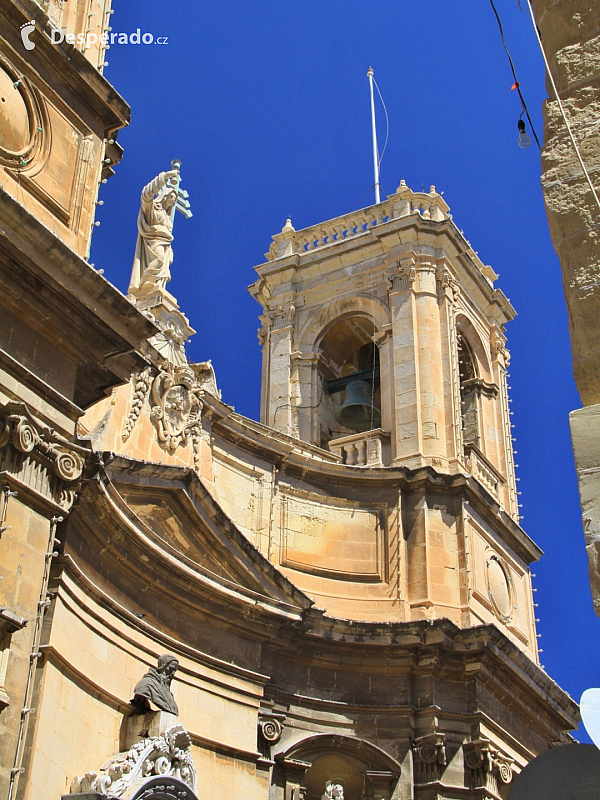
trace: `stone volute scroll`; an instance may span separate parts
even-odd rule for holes
[[[151,667],[135,686],[133,698],[130,703],[138,713],[143,713],[157,709],[178,716],[179,711],[170,687],[175,673],[179,665],[178,659],[171,655],[166,654],[159,657],[156,669]]]
[[[271,756],[271,751],[274,745],[278,743],[282,737],[286,716],[285,714],[267,710],[258,712],[258,748],[261,754],[262,759],[272,765]]]

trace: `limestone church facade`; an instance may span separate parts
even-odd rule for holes
[[[453,220],[437,191],[414,192],[403,183],[382,203],[297,232],[290,221],[275,235],[250,291],[261,307],[259,341],[263,355],[261,422],[238,415],[221,397],[211,363],[189,364],[182,343],[195,332],[166,285],[170,261],[168,213],[185,208],[177,166],[144,189],[150,249],[126,298],[87,262],[98,187],[122,156],[115,134],[128,122],[129,108],[102,77],[103,48],[50,42],[52,28],[101,32],[108,26],[110,3],[8,0],[0,8],[1,55],[0,152],[0,630],[0,794],[8,800],[142,800],[218,800],[222,795],[268,800],[506,800],[513,776],[538,754],[566,740],[578,721],[577,705],[540,668],[530,570],[542,553],[521,527],[512,448],[505,326],[516,313]],[[35,50],[24,52],[20,30],[33,19]],[[151,250],[152,231],[161,226],[161,247]]]

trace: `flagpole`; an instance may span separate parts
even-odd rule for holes
[[[379,164],[379,157],[378,153],[374,97],[373,80],[374,72],[371,66],[367,73],[369,78],[370,88],[372,127],[373,153],[374,171],[375,204],[380,204]]]

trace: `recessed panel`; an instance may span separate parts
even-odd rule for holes
[[[384,571],[382,565],[383,544],[385,540],[385,508],[381,506],[366,506],[334,498],[282,490],[281,500],[282,565],[314,574],[338,579],[377,582],[384,580]]]

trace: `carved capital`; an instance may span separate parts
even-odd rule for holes
[[[280,306],[273,310],[268,312],[267,316],[270,322],[271,328],[274,330],[279,330],[293,326],[295,315],[295,306],[290,304],[287,308]]]
[[[438,293],[443,296],[446,296],[453,305],[456,305],[460,294],[460,287],[447,265],[443,264],[436,269],[436,277],[438,288]]]
[[[420,737],[414,740],[412,746],[415,771],[415,782],[421,784],[435,782],[440,780],[447,762],[446,759],[445,734],[435,733],[429,735]]]
[[[272,745],[278,742],[281,737],[283,730],[283,724],[286,717],[284,714],[266,713],[259,712],[259,731],[265,741]]]
[[[0,449],[10,446],[22,456],[15,461],[9,455],[6,467],[20,480],[27,482],[31,479],[31,471],[27,466],[28,460],[37,461],[43,468],[45,475],[43,485],[39,483],[39,474],[32,488],[51,498],[66,510],[73,504],[76,487],[75,483],[82,475],[88,450],[70,442],[51,428],[45,426],[34,418],[23,403],[11,403],[0,410]],[[51,471],[58,477],[59,482],[51,480]]]
[[[493,359],[502,363],[507,369],[510,362],[510,354],[505,345],[506,338],[498,327],[495,326],[491,329],[490,338],[491,351]]]
[[[512,783],[514,760],[502,754],[484,738],[463,744],[463,749],[465,768],[465,779],[470,789],[482,788],[496,797],[501,797],[501,786]]]
[[[387,275],[387,279],[389,283],[388,291],[390,295],[406,291],[413,288],[415,283],[417,274],[415,262],[413,259],[403,262],[398,262],[397,266],[397,270]]]

